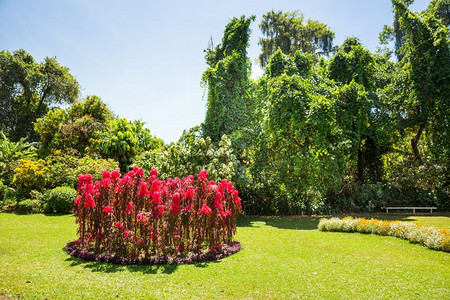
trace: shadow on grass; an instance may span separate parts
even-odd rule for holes
[[[86,269],[89,269],[93,272],[115,273],[120,272],[139,272],[145,274],[172,274],[181,266],[178,264],[154,265],[122,265],[110,263],[87,261],[76,257],[70,256],[65,261],[69,262],[71,267],[76,266],[81,266]],[[193,264],[197,268],[207,268],[211,264],[216,264],[221,262],[219,261],[209,261]]]
[[[237,225],[239,227],[249,227],[258,228],[262,226],[269,226],[281,229],[304,230],[313,230],[317,229],[318,224],[320,220],[320,217],[301,216],[285,217],[272,216],[264,217],[241,216],[238,220]]]

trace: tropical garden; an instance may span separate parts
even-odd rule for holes
[[[80,85],[67,68],[51,57],[39,62],[23,49],[0,53],[0,298],[184,298],[408,298],[447,299],[450,292],[450,71],[449,3],[445,0],[432,0],[423,12],[410,11],[408,0],[392,0],[394,21],[379,34],[380,46],[376,52],[368,51],[356,36],[348,38],[340,45],[333,44],[335,34],[329,26],[317,20],[306,19],[300,11],[267,11],[258,25],[264,37],[259,40],[260,52],[258,62],[265,72],[256,81],[250,77],[251,63],[248,53],[251,23],[256,21],[255,15],[230,18],[220,43],[205,50],[206,69],[201,80],[208,108],[203,123],[185,130],[179,141],[168,144],[152,134],[143,121],[123,118],[95,94],[81,99]],[[437,207],[438,214],[423,216],[380,213],[383,206]]]

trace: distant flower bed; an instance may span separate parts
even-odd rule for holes
[[[354,232],[376,234],[386,236],[392,236],[410,241],[415,243],[419,243],[431,249],[450,252],[450,231],[447,229],[441,229],[433,227],[420,226],[411,222],[389,221],[383,221],[375,219],[353,218],[348,217],[341,219],[337,218],[323,219],[319,222],[318,227],[319,231],[350,232]]]
[[[153,169],[147,179],[142,169],[137,167],[122,177],[118,171],[110,172],[104,171],[102,180],[93,182],[91,174],[79,176],[78,194],[75,200],[75,212],[77,219],[79,239],[67,245],[66,250],[72,255],[87,259],[127,264],[134,263],[190,263],[221,258],[239,251],[241,244],[232,240],[236,230],[236,220],[241,211],[241,201],[232,183],[225,180],[219,183],[207,180],[207,170],[201,170],[196,181],[192,175],[183,179],[175,178],[162,181],[157,179],[157,170]]]

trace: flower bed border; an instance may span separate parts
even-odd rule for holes
[[[237,241],[232,242],[231,245],[227,246],[221,251],[214,252],[210,251],[205,253],[193,253],[188,257],[177,257],[173,258],[169,256],[153,256],[149,258],[130,258],[112,255],[100,254],[96,254],[84,249],[78,247],[76,241],[67,243],[65,250],[69,255],[88,261],[111,263],[121,265],[155,265],[178,264],[180,265],[185,264],[193,264],[214,261],[227,257],[240,251],[241,249],[241,244]]]

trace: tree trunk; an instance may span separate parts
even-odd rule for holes
[[[422,134],[425,127],[425,125],[423,124],[421,124],[417,133],[414,138],[411,139],[411,145],[412,149],[415,159],[419,161],[420,162],[422,162],[420,154],[418,148],[418,144],[420,140]]]
[[[357,178],[359,182],[359,183],[363,184],[364,182],[364,174],[365,162],[363,150],[361,148],[361,143],[358,148],[358,152],[357,169]]]

